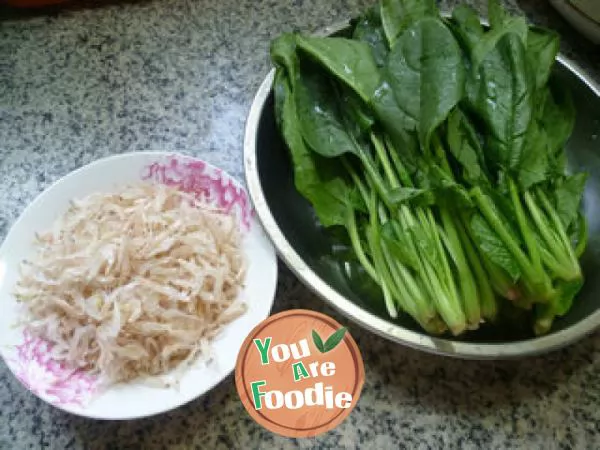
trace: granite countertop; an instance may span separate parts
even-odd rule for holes
[[[360,0],[176,0],[108,1],[43,13],[17,13],[0,8],[0,204],[0,239],[25,206],[50,183],[80,166],[107,155],[136,150],[169,150],[201,156],[242,178],[242,125],[255,91],[269,68],[268,47],[270,39],[283,31],[316,29],[356,14],[372,2]],[[50,407],[25,390],[0,362],[0,448],[247,448],[323,447],[328,448],[594,448],[600,443],[600,334],[594,335],[569,348],[546,356],[508,362],[459,361],[425,354],[393,344],[350,324],[350,330],[360,346],[366,366],[366,382],[359,404],[346,421],[334,431],[315,439],[297,440],[275,436],[253,423],[238,398],[230,377],[208,395],[170,413],[152,418],[127,422],[99,422],[76,417]],[[563,35],[563,48],[600,81],[599,51],[581,40],[544,0],[511,0],[504,3],[525,12],[532,22],[553,27]],[[345,324],[349,321],[330,310],[281,266],[275,311],[298,307],[323,310]],[[471,1],[483,13],[485,0]]]

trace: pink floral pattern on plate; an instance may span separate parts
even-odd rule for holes
[[[189,158],[180,158],[173,156],[165,160],[153,162],[146,167],[142,175],[142,179],[153,181],[177,188],[182,191],[194,194],[198,197],[203,197],[228,213],[232,212],[236,214],[245,230],[249,230],[251,226],[251,220],[254,213],[245,190],[220,169],[211,166],[200,160]]]
[[[38,337],[34,336],[26,330],[23,333],[23,343],[16,345],[17,357],[13,359],[15,375],[28,389],[55,405],[72,405],[85,406],[96,391],[99,385],[98,378],[88,374],[82,370],[69,368],[64,363],[54,360],[51,356],[52,344]]]

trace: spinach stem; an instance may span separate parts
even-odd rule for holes
[[[392,168],[388,156],[387,158],[386,150],[383,144],[377,136],[373,133],[371,133],[371,140],[378,156],[382,164],[385,173],[392,188],[396,188],[399,187],[399,183],[394,172]]]
[[[477,287],[477,291],[481,316],[485,319],[490,321],[494,321],[497,315],[498,307],[495,294],[494,294],[491,283],[486,272],[481,263],[474,245],[467,231],[468,227],[460,219],[461,226],[457,227],[459,238],[465,251],[466,257],[474,276]]]
[[[413,183],[407,170],[405,166],[401,161],[397,150],[394,146],[390,139],[388,135],[384,136],[385,145],[388,149],[388,153],[399,176],[401,182],[404,186],[409,187],[414,187]]]
[[[540,251],[545,264],[553,273],[557,277],[566,281],[571,281],[578,278],[576,275],[574,278],[571,268],[560,263],[558,259],[545,247],[541,245]]]
[[[541,200],[542,204],[548,215],[560,240],[563,244],[565,250],[573,268],[574,268],[574,276],[577,277],[581,276],[581,272],[578,259],[577,253],[573,248],[558,214],[551,204],[543,190],[538,188],[536,191],[537,197]]]
[[[529,209],[530,214],[534,221],[548,249],[542,248],[542,255],[547,266],[560,277],[568,281],[578,278],[580,275],[578,264],[570,244],[561,239],[561,237],[551,230],[550,225],[543,216],[543,213],[537,205],[531,194],[527,192],[524,197],[526,203]]]
[[[439,210],[446,239],[446,245],[450,254],[454,261],[460,282],[460,288],[463,308],[469,324],[471,328],[477,328],[481,320],[481,310],[479,300],[479,294],[473,273],[465,255],[459,234],[458,228],[448,209],[443,207]]]
[[[386,253],[386,257],[388,260],[388,265],[390,265],[392,274],[395,279],[401,279],[410,295],[409,298],[412,298],[415,304],[416,312],[422,320],[427,321],[433,318],[436,314],[435,310],[428,300],[426,295],[418,285],[416,281],[404,265],[398,261],[393,260],[391,253],[385,244],[382,244],[382,247]],[[387,214],[381,204],[380,207],[380,219],[382,223],[386,223],[388,220]],[[393,227],[395,236],[398,236],[398,229]]]
[[[389,312],[392,311],[394,312],[389,314],[394,318],[398,316],[394,305],[392,295],[398,300],[403,296],[395,290],[394,282],[389,272],[381,247],[381,238],[378,231],[380,227],[378,219],[377,193],[372,189],[367,206],[369,211],[369,225],[366,232],[369,245],[376,269],[380,276],[382,281],[382,285],[388,293],[384,292],[384,299]]]
[[[374,267],[369,260],[361,244],[354,212],[351,208],[348,208],[347,227],[352,246],[361,264],[369,276],[377,283],[381,286],[381,280]]]
[[[421,263],[426,264],[425,270],[435,271],[438,278],[431,281],[431,295],[444,295],[445,301],[439,303],[442,308],[454,309],[458,315],[463,315],[462,303],[459,298],[455,278],[448,260],[448,255],[442,243],[442,237],[432,210],[428,208],[416,207],[415,212],[425,239],[431,243],[433,255],[424,255],[440,263],[438,264]],[[384,168],[393,187],[397,187],[398,182],[392,169],[387,153],[391,156],[402,179],[410,179],[392,144],[387,140],[388,152],[385,151],[385,147],[378,138],[373,135],[372,140]],[[463,298],[469,298],[470,307],[477,305],[477,308],[470,308],[471,314],[468,319],[470,327],[478,326],[480,319],[476,289],[470,269],[463,264],[459,269],[459,277],[464,285]],[[447,249],[456,253],[457,260],[464,259],[454,228],[454,224],[451,220],[444,225],[450,228],[451,239],[454,243]],[[415,224],[415,220],[406,206],[402,204],[401,211],[409,225]],[[457,329],[464,326],[465,321],[462,317],[459,321],[461,326],[454,325]],[[447,317],[452,316],[448,310],[443,313]]]
[[[370,226],[367,232],[367,242],[373,256],[375,267],[370,263],[361,245],[353,211],[351,214],[351,226],[349,229],[351,241],[360,262],[369,274],[381,287],[385,304],[389,314],[393,318],[397,317],[397,312],[394,306],[392,297],[397,297],[399,305],[406,311],[410,313],[408,306],[405,301],[401,301],[402,294],[396,290],[392,278],[386,275],[378,250],[377,243],[378,239],[371,238],[369,234]],[[377,227],[375,207],[373,205],[373,197],[368,194],[366,188],[358,176],[350,163],[343,157],[342,162],[356,185],[369,211],[371,226]]]
[[[554,306],[551,304],[537,304],[535,310],[535,314],[534,331],[536,335],[540,335],[545,334],[549,331],[552,326],[555,313]]]
[[[433,141],[435,152],[435,154],[440,162],[442,167],[453,180],[455,179],[454,175],[447,159],[445,150],[444,150],[442,142],[439,136],[439,132],[435,132],[433,136]]]
[[[534,267],[538,272],[543,272],[540,254],[538,250],[538,246],[533,233],[530,227],[520,200],[516,185],[516,184],[512,179],[508,179],[510,196],[514,209],[519,227],[531,260]]]
[[[522,295],[520,291],[508,274],[503,269],[492,262],[487,255],[480,253],[480,259],[486,272],[489,276],[491,286],[497,294],[508,300],[513,302],[518,300]]]
[[[392,284],[396,299],[400,307],[420,323],[427,323],[422,320],[423,316],[419,312],[417,303],[414,297],[409,294],[406,288],[406,285],[393,259],[387,246],[382,241],[381,246],[381,251],[382,257],[389,271],[390,279],[394,282]]]
[[[427,301],[422,291],[421,292],[409,273],[403,265],[399,263],[393,258],[385,244],[382,244],[382,251],[393,279],[398,281],[397,286],[400,291],[401,296],[399,298],[402,308],[412,316],[425,330],[435,334],[440,334],[443,330],[440,326],[435,310]]]
[[[431,296],[433,299],[441,316],[453,334],[457,335],[463,332],[466,328],[466,319],[461,308],[457,306],[453,298],[450,297],[440,282],[429,262],[424,264],[425,271],[423,275],[429,282],[431,286]]]
[[[391,280],[378,240],[376,236],[376,228],[371,225],[367,226],[367,239],[373,258],[376,269],[379,274],[381,281],[382,290],[384,294],[384,301],[389,314],[392,318],[396,318],[398,314],[394,304],[393,295],[391,287]],[[401,301],[396,301],[401,305]],[[410,310],[405,310],[406,312],[410,312]]]
[[[404,266],[397,261],[395,261],[393,265],[395,266],[399,275],[403,279],[411,298],[413,298],[421,312],[419,315],[428,321],[435,317],[437,313],[431,302],[427,297],[426,293],[418,286],[418,282]]]
[[[438,254],[441,265],[440,269],[443,276],[442,278],[446,280],[447,286],[451,296],[456,300],[459,305],[461,303],[458,297],[457,289],[452,270],[448,261],[448,255],[442,243],[441,235],[434,218],[432,211],[428,209],[425,221],[428,221],[431,231],[431,236]]]
[[[365,168],[368,177],[374,185],[376,191],[386,204],[387,206],[391,206],[389,201],[388,190],[383,179],[377,171],[375,164],[371,157],[364,151],[360,151],[359,156]]]
[[[472,189],[472,196],[478,206],[484,217],[505,244],[510,252],[512,253],[520,267],[525,277],[526,283],[536,292],[540,290],[540,285],[544,285],[538,274],[532,266],[520,247],[510,235],[504,224],[496,214],[490,204],[490,202],[479,186]]]
[[[369,204],[368,203],[368,196],[367,191],[363,183],[360,178],[357,174],[355,170],[347,159],[346,157],[341,157],[341,161],[345,168],[349,173],[354,183],[357,187],[365,205]]]

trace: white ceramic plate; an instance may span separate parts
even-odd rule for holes
[[[233,371],[237,355],[244,339],[257,324],[269,316],[275,293],[277,269],[275,252],[254,215],[248,195],[242,186],[226,173],[200,160],[176,154],[144,152],[119,155],[100,160],[73,172],[61,179],[41,194],[26,209],[10,230],[0,249],[0,300],[2,307],[0,318],[0,353],[13,374],[30,390],[43,400],[59,408],[78,415],[101,419],[129,419],[152,415],[170,410],[194,399],[207,392]],[[245,287],[240,295],[248,306],[248,311],[225,328],[212,344],[214,356],[211,361],[200,359],[184,373],[178,388],[165,388],[151,387],[138,381],[116,385],[105,390],[98,390],[98,380],[78,370],[65,382],[56,383],[57,375],[64,375],[67,369],[51,359],[48,353],[48,343],[29,337],[23,327],[15,327],[22,308],[11,293],[18,278],[18,267],[21,261],[32,254],[34,232],[47,230],[58,216],[66,210],[71,199],[82,197],[95,192],[110,192],[122,186],[143,180],[147,182],[171,184],[185,191],[208,193],[209,199],[220,206],[235,211],[244,232],[244,249],[249,265]]]
[[[582,34],[596,44],[600,44],[600,7],[598,4],[600,0],[549,0],[558,12],[562,14],[565,19]]]

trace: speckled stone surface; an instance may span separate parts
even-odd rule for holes
[[[354,15],[372,2],[352,0],[152,0],[133,2],[105,2],[41,14],[22,13],[0,10],[0,239],[28,203],[53,181],[82,165],[106,155],[135,150],[173,150],[198,155],[242,177],[242,128],[254,93],[269,68],[267,51],[270,39],[281,32],[295,29],[309,31]],[[349,324],[351,333],[357,340],[366,364],[366,383],[359,405],[338,429],[315,439],[297,440],[275,436],[257,426],[244,411],[230,377],[208,395],[170,413],[155,418],[126,422],[98,422],[75,417],[50,407],[25,390],[0,362],[0,449],[139,448],[315,448],[544,448],[600,448],[600,334],[594,335],[567,349],[547,356],[509,362],[460,361],[428,355],[392,344]],[[506,5],[524,11],[532,22],[553,27],[563,35],[563,49],[600,81],[600,51],[581,40],[544,0],[506,1]],[[322,310],[344,323],[349,322],[323,305],[282,266],[275,311],[298,307]],[[485,1],[471,1],[483,13]]]

